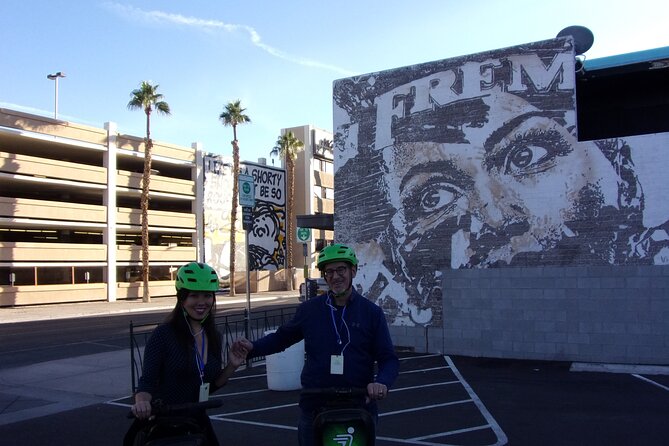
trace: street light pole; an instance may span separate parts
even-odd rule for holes
[[[58,111],[58,79],[66,77],[65,74],[59,71],[54,74],[48,74],[47,77],[50,80],[54,80],[55,82],[55,97],[54,102],[55,100],[54,109],[54,119],[57,119]]]

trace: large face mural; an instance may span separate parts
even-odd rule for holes
[[[669,264],[667,208],[654,209],[652,218],[645,214],[645,195],[634,163],[631,142],[621,139],[579,142],[576,133],[574,58],[571,39],[560,39],[335,81],[335,229],[338,241],[355,244],[361,264],[357,282],[364,293],[382,307],[394,325],[442,325],[442,281],[451,269],[638,264]]]

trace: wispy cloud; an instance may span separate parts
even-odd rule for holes
[[[355,73],[341,67],[289,54],[263,42],[260,35],[253,27],[237,24],[231,24],[216,20],[210,20],[159,11],[146,11],[135,7],[114,2],[105,2],[104,6],[115,13],[126,19],[146,23],[183,26],[193,28],[203,32],[222,31],[228,33],[243,33],[247,35],[251,44],[259,48],[274,57],[303,66],[331,71],[346,76],[354,75]]]

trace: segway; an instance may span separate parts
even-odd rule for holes
[[[301,390],[303,395],[323,397],[326,402],[325,406],[319,409],[314,420],[315,445],[320,446],[373,446],[375,442],[375,424],[371,414],[365,408],[367,390],[360,388],[313,388]]]
[[[216,408],[222,406],[222,400],[217,399],[202,402],[173,405],[167,405],[158,400],[152,403],[152,416],[136,433],[134,437],[133,446],[207,446],[207,441],[205,429],[197,420],[198,415],[209,409]],[[133,412],[129,412],[128,418],[134,418]]]

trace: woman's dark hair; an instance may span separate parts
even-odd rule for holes
[[[193,336],[187,319],[188,317],[182,305],[191,290],[183,289],[177,291],[177,301],[173,309],[164,320],[173,327],[179,342],[184,348],[189,349],[193,347]],[[202,323],[202,326],[209,342],[209,349],[219,355],[223,354],[221,353],[222,344],[220,334],[217,330],[215,321],[216,297],[213,291],[214,301],[210,313]]]

